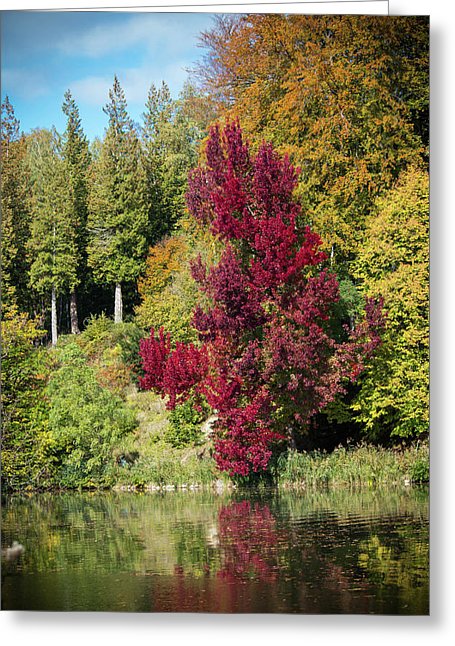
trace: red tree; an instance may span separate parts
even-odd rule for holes
[[[197,307],[192,321],[199,334],[201,347],[179,345],[171,352],[169,338],[162,334],[157,340],[153,333],[141,346],[145,375],[142,385],[169,396],[170,408],[193,393],[205,398],[219,416],[214,433],[216,461],[222,470],[243,476],[266,469],[276,443],[292,440],[296,432],[305,430],[311,418],[342,392],[348,380],[355,380],[381,339],[379,335],[383,322],[380,303],[367,302],[365,320],[341,342],[334,339],[329,326],[332,307],[340,297],[336,276],[322,268],[326,257],[320,250],[321,239],[308,228],[299,226],[300,206],[292,199],[298,174],[286,158],[280,158],[270,144],[263,144],[253,157],[237,123],[231,123],[221,133],[218,127],[212,128],[206,149],[206,164],[190,173],[187,202],[190,213],[226,244],[219,264],[208,269],[199,258],[192,265],[192,275],[212,304],[207,311]]]

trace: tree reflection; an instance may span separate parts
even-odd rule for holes
[[[19,539],[27,550],[13,567],[1,569],[5,585],[2,604],[5,609],[116,610],[168,612],[253,612],[425,614],[428,610],[428,546],[427,499],[416,493],[380,495],[370,492],[352,493],[351,497],[334,492],[303,493],[298,496],[271,491],[257,496],[240,492],[219,497],[211,493],[159,495],[65,494],[9,498],[2,510],[2,545]]]
[[[219,513],[219,530],[220,546],[223,556],[223,565],[216,575],[228,580],[256,579],[262,581],[276,581],[278,569],[276,546],[279,538],[276,528],[276,522],[267,505],[253,504],[248,500],[243,500],[223,507]]]

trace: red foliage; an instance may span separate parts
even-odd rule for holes
[[[258,581],[267,582],[275,580],[279,566],[277,560],[276,546],[281,537],[276,527],[276,522],[268,506],[243,500],[228,505],[221,508],[218,521],[219,537],[223,561],[222,568],[216,573],[220,578],[231,580],[249,580],[253,578]]]
[[[221,133],[218,127],[212,129],[206,149],[206,165],[190,173],[187,203],[191,214],[225,242],[225,249],[218,265],[207,269],[199,258],[192,265],[192,275],[213,305],[207,310],[195,309],[193,323],[200,336],[201,348],[179,344],[172,353],[169,348],[169,338],[160,333],[160,338],[144,342],[141,349],[146,375],[141,385],[168,395],[171,408],[191,391],[203,395],[219,416],[215,431],[215,455],[219,468],[243,476],[266,469],[276,443],[299,428],[305,428],[311,418],[342,392],[346,381],[356,379],[368,358],[380,342],[379,333],[383,325],[381,304],[367,303],[365,321],[343,342],[337,342],[331,334],[329,324],[332,305],[340,298],[337,277],[317,267],[327,258],[320,250],[321,240],[309,227],[299,227],[300,206],[291,198],[297,182],[297,172],[286,158],[281,159],[269,144],[263,144],[254,158],[250,156],[248,145],[243,141],[239,124],[233,123]]]
[[[179,403],[183,402],[189,395],[191,388],[202,380],[206,373],[208,368],[207,356],[205,348],[198,348],[192,344],[177,342],[175,350],[171,351],[170,335],[165,333],[162,327],[157,338],[152,328],[149,339],[140,340],[140,354],[145,375],[140,381],[140,387],[147,390],[155,390],[169,397],[168,408],[173,408]]]
[[[158,338],[155,337],[155,331],[151,329],[149,339],[144,339],[140,341],[140,354],[145,375],[139,382],[140,387],[146,390],[151,390],[162,391],[163,387],[163,380],[165,371],[166,363],[170,353],[170,335],[165,333],[162,327],[159,332]]]

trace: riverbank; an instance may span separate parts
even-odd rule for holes
[[[390,449],[368,445],[341,447],[330,453],[317,451],[302,453],[291,451],[279,456],[268,480],[236,481],[217,471],[215,463],[206,446],[196,450],[168,450],[138,461],[138,463],[118,468],[115,474],[115,489],[126,490],[172,491],[177,489],[224,488],[272,484],[280,488],[316,488],[321,486],[338,487],[353,487],[409,486],[415,484],[423,484],[429,482],[429,443],[419,443],[413,446]]]

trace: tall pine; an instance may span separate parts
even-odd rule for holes
[[[2,258],[1,286],[3,304],[16,303],[22,311],[27,310],[30,303],[29,289],[27,284],[28,266],[26,251],[26,244],[29,237],[30,218],[27,201],[27,178],[25,161],[26,151],[25,138],[20,132],[20,126],[8,97],[6,97],[1,107],[1,172]]]
[[[89,236],[88,253],[88,265],[92,268],[95,280],[100,284],[115,285],[114,322],[121,322],[123,317],[122,284],[129,282],[135,282],[143,267],[147,248],[148,216],[145,173],[142,162],[140,144],[133,122],[128,115],[125,95],[116,76],[113,86],[109,93],[109,100],[104,109],[109,118],[109,124],[98,157],[93,164],[89,202],[88,229]]]
[[[68,198],[68,190],[66,168],[62,157],[61,142],[57,133],[42,129],[33,131],[28,140],[28,160],[31,183],[31,204],[32,218],[31,233],[28,245],[31,260],[30,275],[30,285],[38,293],[46,296],[50,294],[51,306],[51,333],[53,346],[57,341],[57,297],[74,289],[78,282],[77,267],[78,252],[75,232],[72,221],[71,202]]]
[[[203,135],[192,120],[185,115],[179,102],[172,99],[168,86],[163,82],[159,88],[152,84],[149,91],[143,117],[142,134],[150,209],[151,241],[155,243],[170,233],[184,212],[188,172],[197,162],[197,145]]]
[[[62,150],[68,189],[69,214],[77,248],[76,269],[79,280],[82,275],[86,274],[87,264],[87,256],[86,252],[87,242],[88,187],[88,170],[90,161],[88,141],[83,131],[78,108],[69,90],[65,94],[62,109],[67,118],[67,124],[63,139],[63,146]],[[75,334],[79,333],[77,305],[76,285],[74,285],[70,295],[70,310],[71,332]]]

